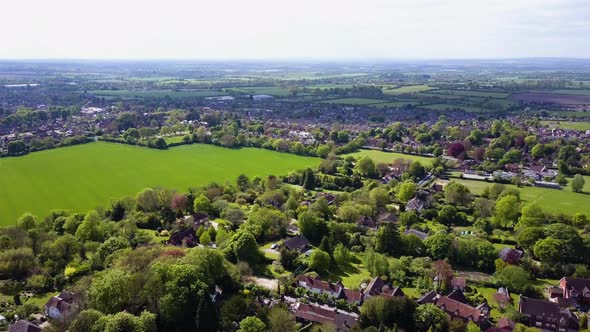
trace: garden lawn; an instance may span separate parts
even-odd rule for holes
[[[393,160],[401,158],[402,159],[415,160],[419,161],[424,165],[428,165],[432,163],[433,159],[434,158],[417,155],[405,154],[392,152],[388,152],[379,150],[361,150],[361,151],[349,154],[343,155],[341,156],[344,158],[351,156],[357,159],[361,158],[366,156],[377,162],[382,162],[389,163],[393,162]]]
[[[159,150],[107,142],[99,142],[32,153],[24,156],[0,159],[0,226],[13,225],[18,217],[28,210],[42,218],[52,209],[67,209],[75,211],[85,212],[98,206],[105,206],[112,199],[135,194],[145,188],[158,186],[185,191],[189,188],[207,184],[211,182],[234,182],[238,175],[243,174],[250,176],[282,175],[294,170],[319,165],[320,159],[253,148],[229,149],[208,145],[197,144],[174,147],[167,150]]]
[[[540,187],[529,187],[529,186],[518,188],[521,194],[521,198],[525,203],[536,202],[547,212],[557,214],[562,213],[568,215],[572,215],[580,211],[590,217],[590,176],[584,176],[586,182],[584,188],[584,193],[573,193],[569,185],[560,190]],[[486,187],[492,184],[491,182],[480,181],[460,179],[452,179],[467,186],[471,192],[477,195],[481,194]]]

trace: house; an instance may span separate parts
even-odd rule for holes
[[[422,240],[423,242],[428,236],[428,234],[424,232],[419,231],[415,229],[407,229],[404,233],[405,235],[409,235],[411,234],[416,236]]]
[[[331,307],[321,305],[313,304],[297,303],[292,311],[297,321],[304,323],[316,323],[323,324],[325,323],[334,325],[336,331],[349,331],[358,323],[358,315],[356,314],[344,311]]]
[[[332,205],[336,200],[336,195],[330,193],[318,192],[315,197],[317,199],[324,197],[329,205]]]
[[[577,278],[567,277],[563,277],[560,281],[559,287],[563,290],[562,298],[571,299],[575,301],[582,302],[590,302],[590,279]]]
[[[512,299],[508,290],[508,288],[500,287],[497,292],[494,296],[495,299],[499,306],[499,307],[503,308],[507,305],[512,303]]]
[[[309,241],[307,239],[304,235],[301,234],[294,237],[288,239],[284,241],[284,245],[287,249],[291,250],[295,250],[300,252],[303,253],[310,245]]]
[[[312,292],[320,294],[327,294],[335,298],[340,298],[342,294],[344,288],[341,283],[333,283],[322,281],[319,277],[313,278],[307,275],[299,275],[297,278],[297,286],[305,288]]]
[[[548,301],[529,298],[522,296],[520,296],[518,304],[518,309],[520,313],[527,317],[529,325],[543,330],[554,331],[578,331],[579,327],[579,318],[568,309],[560,307],[560,305],[556,303]]]
[[[14,324],[10,325],[8,331],[11,332],[40,332],[41,328],[36,324],[27,320],[23,320],[21,319],[14,323]]]
[[[398,221],[398,218],[396,214],[394,213],[385,212],[385,213],[380,214],[378,218],[378,224],[395,223]]]
[[[447,298],[449,298],[462,303],[468,303],[468,301],[463,292],[459,290],[455,289],[448,295],[447,294]]]
[[[513,321],[507,318],[501,318],[496,325],[486,330],[486,332],[510,332],[514,330],[515,324]]]
[[[349,331],[358,323],[358,315],[348,312],[329,307],[312,304],[301,303],[297,303],[293,312],[293,313],[298,321],[304,323],[312,323],[325,324],[323,323],[333,324],[337,331]]]
[[[361,305],[364,299],[363,294],[359,291],[351,290],[344,287],[341,282],[334,283],[323,281],[318,277],[313,278],[307,275],[301,275],[297,277],[297,286],[302,287],[312,292],[320,294],[327,294],[336,299],[343,299],[352,304]]]
[[[487,323],[488,319],[488,315],[483,311],[478,308],[473,307],[469,305],[447,297],[439,297],[434,304],[439,308],[447,313],[448,316],[452,319],[460,319],[464,321],[472,321],[479,326],[482,327]]]
[[[419,213],[424,209],[425,203],[420,199],[416,197],[414,198],[412,198],[406,205],[406,210],[413,210]]]
[[[375,222],[372,218],[362,215],[361,215],[357,218],[356,223],[356,225],[360,227],[363,227],[372,229],[376,229],[377,227],[376,223]]]
[[[365,298],[372,296],[376,296],[401,297],[406,296],[400,288],[396,286],[391,288],[382,278],[378,277],[373,277],[367,286],[363,291],[363,294]]]
[[[171,235],[167,242],[167,244],[178,246],[194,247],[196,245],[197,241],[196,231],[193,226],[183,230],[176,231]]]
[[[59,295],[54,296],[48,300],[44,306],[44,310],[43,312],[46,317],[51,318],[60,322],[60,323],[67,324],[73,320],[79,311],[79,307],[75,302],[75,294],[64,289]]]
[[[440,296],[439,294],[438,294],[434,291],[429,291],[420,297],[417,301],[417,303],[421,305],[426,304],[432,304],[436,303],[436,302]]]

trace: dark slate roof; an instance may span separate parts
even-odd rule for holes
[[[565,277],[562,279],[565,280],[566,284],[566,288],[571,291],[571,290],[575,290],[580,293],[590,292],[590,279],[579,278]]]
[[[451,299],[455,300],[462,303],[466,303],[468,302],[467,299],[462,291],[458,290],[453,290],[447,297]]]
[[[9,332],[40,332],[41,328],[35,324],[29,321],[25,320],[18,320],[16,323],[12,324],[9,328]]]
[[[300,234],[292,238],[290,238],[284,241],[284,245],[290,250],[301,250],[305,248],[305,247],[309,245],[309,241],[307,239],[304,235]]]
[[[418,303],[422,305],[422,304],[435,303],[437,299],[440,296],[434,291],[429,291],[420,297],[417,301]]]
[[[559,320],[561,318],[567,319],[568,325],[573,326],[578,326],[578,319],[576,315],[572,313],[569,309],[563,308],[557,303],[520,296],[519,303],[519,312],[523,314],[535,316],[542,316],[554,318]]]

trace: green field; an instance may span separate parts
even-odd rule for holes
[[[475,107],[459,105],[445,104],[431,104],[433,105],[421,106],[421,107],[437,111],[443,111],[460,109],[467,112],[474,112],[476,113],[485,111],[485,109],[480,107]]]
[[[506,92],[486,91],[462,90],[438,90],[434,91],[430,91],[430,93],[437,94],[453,95],[469,97],[476,97],[497,98],[502,99],[507,97],[511,94]]]
[[[425,165],[432,163],[433,158],[416,155],[403,154],[401,153],[388,152],[377,150],[361,150],[361,151],[345,155],[341,157],[351,156],[358,159],[359,158],[367,156],[374,160],[374,161],[381,162],[391,163],[393,160],[401,158],[402,159],[415,160],[419,161]]]
[[[547,126],[548,125],[554,125],[562,129],[575,130],[583,131],[590,130],[590,122],[584,122],[562,121],[540,121],[541,125]]]
[[[388,102],[375,104],[371,105],[371,106],[379,108],[389,108],[404,107],[408,105],[417,105],[420,103],[416,101],[397,101],[395,102]]]
[[[552,93],[565,94],[577,95],[590,96],[590,90],[576,89],[559,89],[557,90],[553,90],[551,91]]]
[[[521,199],[527,203],[532,202],[536,202],[546,211],[552,213],[562,213],[567,215],[571,215],[580,212],[590,216],[590,176],[585,176],[586,183],[583,189],[585,193],[575,193],[571,191],[571,187],[567,186],[561,190],[546,188],[528,186],[519,188],[521,195]],[[459,179],[452,179],[467,186],[471,192],[478,195],[482,193],[484,189],[493,183],[482,181]],[[512,184],[506,186],[514,187]]]
[[[289,96],[290,92],[289,88],[283,87],[276,87],[270,86],[272,87],[246,87],[234,88],[224,89],[228,92],[247,94],[254,94],[252,95],[261,94],[265,94],[280,97]]]
[[[325,100],[321,102],[324,103],[336,104],[355,105],[371,105],[376,104],[383,103],[386,101],[378,99],[360,98],[340,98],[338,99]]]
[[[384,90],[383,93],[393,95],[397,95],[411,93],[415,93],[432,90],[433,88],[427,85],[414,85],[410,86],[405,86],[393,89]]]
[[[223,92],[208,90],[202,89],[204,90],[149,90],[145,91],[125,90],[96,90],[88,91],[88,93],[98,96],[118,97],[125,98],[165,98],[167,95],[171,98],[190,98],[205,97],[225,95],[225,93]]]
[[[242,173],[251,176],[281,175],[295,169],[299,169],[319,164],[319,159],[253,148],[235,149],[227,149],[210,145],[185,145],[164,150],[151,149],[114,143],[98,142],[89,144],[32,153],[26,156],[0,159],[0,225],[12,225],[22,213],[29,211],[41,217],[45,216],[51,209],[63,208],[78,211],[85,211],[100,206],[104,206],[112,199],[134,194],[146,187],[160,186],[182,190],[216,181],[220,182],[233,181]]]

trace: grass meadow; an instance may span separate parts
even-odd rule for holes
[[[219,182],[234,181],[241,173],[251,176],[283,175],[292,170],[316,166],[320,160],[316,158],[306,157],[254,148],[230,149],[201,144],[185,145],[164,150],[159,150],[113,143],[99,142],[32,153],[25,156],[0,159],[0,226],[13,225],[18,217],[28,210],[42,218],[52,209],[65,209],[84,212],[99,206],[104,206],[112,199],[135,194],[144,188],[160,186],[185,191],[190,187],[194,187],[215,181]]]
[[[391,163],[393,160],[401,158],[402,159],[415,160],[419,161],[424,165],[431,165],[433,158],[418,155],[414,155],[383,151],[377,150],[361,150],[361,151],[345,155],[341,157],[351,156],[357,159],[361,158],[366,156],[377,162],[382,162]]]
[[[215,91],[203,89],[203,90],[149,90],[145,91],[127,90],[96,90],[88,91],[88,93],[98,96],[130,98],[164,98],[167,96],[174,99],[183,98],[190,98],[207,97],[224,95],[224,92]]]
[[[543,125],[553,125],[558,127],[562,129],[583,131],[590,130],[590,122],[584,122],[562,121],[541,121],[542,126]]]
[[[385,90],[384,91],[385,94],[396,95],[404,94],[409,93],[415,93],[432,90],[433,88],[427,85],[413,85],[411,86],[405,86],[397,88]]]
[[[560,190],[547,188],[525,186],[518,189],[521,195],[521,199],[526,203],[535,202],[539,204],[545,211],[556,214],[562,213],[567,215],[571,215],[580,212],[590,216],[590,176],[585,176],[586,183],[583,189],[584,193],[574,193],[569,185]],[[461,179],[452,179],[467,186],[473,194],[480,195],[486,187],[491,185],[491,182]],[[506,186],[514,187],[512,184]]]

